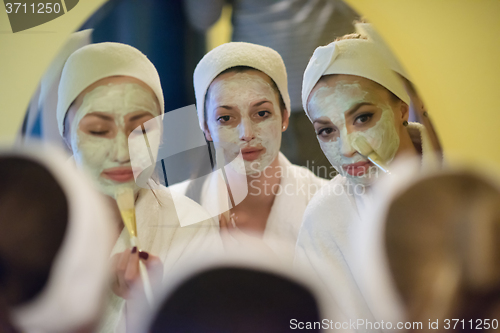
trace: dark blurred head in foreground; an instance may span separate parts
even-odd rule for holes
[[[169,332],[183,332],[216,333],[232,332],[244,333],[248,332],[277,333],[290,331],[290,320],[295,319],[299,322],[320,322],[320,317],[317,303],[314,296],[306,287],[288,279],[274,274],[245,268],[230,268],[215,268],[198,274],[183,282],[163,303],[150,329],[150,333]],[[315,330],[304,330],[310,332],[319,332],[319,328]]]
[[[37,163],[20,157],[0,157],[0,307],[5,314],[7,308],[21,305],[33,299],[42,291],[48,280],[51,266],[64,238],[68,219],[68,204],[64,193],[62,189],[49,171]]]

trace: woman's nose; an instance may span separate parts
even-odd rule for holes
[[[357,151],[353,148],[348,139],[346,135],[342,135],[340,136],[341,144],[341,154],[346,157],[352,157]]]
[[[249,142],[255,138],[255,133],[253,127],[252,121],[248,119],[243,119],[239,125],[240,129],[240,140]]]
[[[118,131],[118,132],[115,139],[116,140],[115,149],[115,154],[114,159],[116,162],[123,163],[128,163],[130,160],[130,156],[128,146],[128,139],[126,135],[123,131]]]

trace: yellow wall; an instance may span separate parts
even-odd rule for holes
[[[13,34],[8,19],[3,3],[0,6],[0,120],[0,142],[8,144],[13,143],[16,135],[22,123],[30,99],[37,86],[42,75],[71,32],[79,28],[92,13],[107,0],[81,0],[73,9],[60,17],[35,28]]]
[[[345,0],[371,22],[391,47],[406,68],[419,89],[428,108],[444,146],[448,158],[452,161],[458,160],[479,165],[489,165],[500,169],[500,104],[499,100],[500,80],[500,0],[415,0],[411,1],[391,0]]]
[[[225,4],[222,11],[221,16],[217,22],[211,27],[207,33],[206,39],[207,43],[207,52],[220,45],[225,43],[230,42],[232,33],[232,26],[231,22],[232,6],[229,4]]]

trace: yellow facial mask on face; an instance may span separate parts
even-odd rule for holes
[[[273,162],[278,155],[281,144],[281,133],[282,125],[280,109],[278,99],[272,86],[265,80],[258,76],[245,73],[236,73],[235,75],[213,83],[209,91],[209,98],[207,102],[207,124],[215,144],[224,149],[226,162],[232,161],[238,154],[240,149],[251,147],[265,148],[265,150],[257,159],[250,161],[245,160],[243,165],[235,171],[239,173],[253,174],[261,172]],[[233,106],[240,122],[235,126],[224,125],[217,121],[215,114],[216,108],[222,105]],[[251,109],[253,103],[266,99],[272,103],[273,112],[266,119],[258,120]],[[241,139],[245,131],[255,138],[247,142]]]
[[[87,170],[98,185],[101,191],[106,195],[113,196],[119,186],[133,186],[136,192],[138,188],[133,179],[129,182],[121,183],[103,177],[102,172],[107,169],[118,167],[131,167],[128,140],[125,133],[125,116],[133,112],[142,111],[150,112],[153,117],[159,116],[159,108],[153,95],[140,85],[133,83],[126,83],[122,84],[111,84],[97,87],[86,95],[81,106],[78,110],[71,125],[71,144],[77,165]],[[117,133],[112,139],[86,133],[79,128],[80,121],[91,112],[100,112],[109,115],[115,122]],[[153,144],[151,150],[157,152],[159,143],[159,132],[157,140],[151,140]],[[142,154],[148,154],[147,150]]]
[[[337,81],[334,86],[320,87],[313,95],[309,103],[309,111],[312,119],[327,117],[339,130],[339,137],[332,141],[325,142],[319,139],[320,146],[333,167],[342,174],[344,174],[342,166],[367,160],[365,157],[356,152],[357,147],[353,144],[358,136],[362,136],[379,156],[388,164],[393,159],[399,147],[399,137],[395,127],[394,114],[390,105],[377,98],[379,92],[374,89],[364,88],[357,82],[352,83],[341,81]],[[363,131],[354,131],[347,133],[345,113],[355,105],[362,102],[368,102],[374,105],[382,111],[380,119],[370,128]],[[377,168],[370,168],[370,172],[357,176],[345,175],[357,183],[369,184],[376,175]],[[344,156],[350,152],[355,152],[352,156]]]

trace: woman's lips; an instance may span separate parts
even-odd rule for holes
[[[132,169],[129,167],[118,167],[116,168],[111,168],[107,169],[102,172],[103,177],[120,183],[130,181],[134,179],[134,175]]]
[[[343,168],[346,172],[347,173],[352,176],[361,176],[367,172],[371,166],[373,164],[369,161],[363,161],[355,163],[341,166],[343,167]]]
[[[252,161],[257,159],[265,150],[265,148],[249,147],[247,148],[241,149],[241,152],[244,160],[248,161]]]

